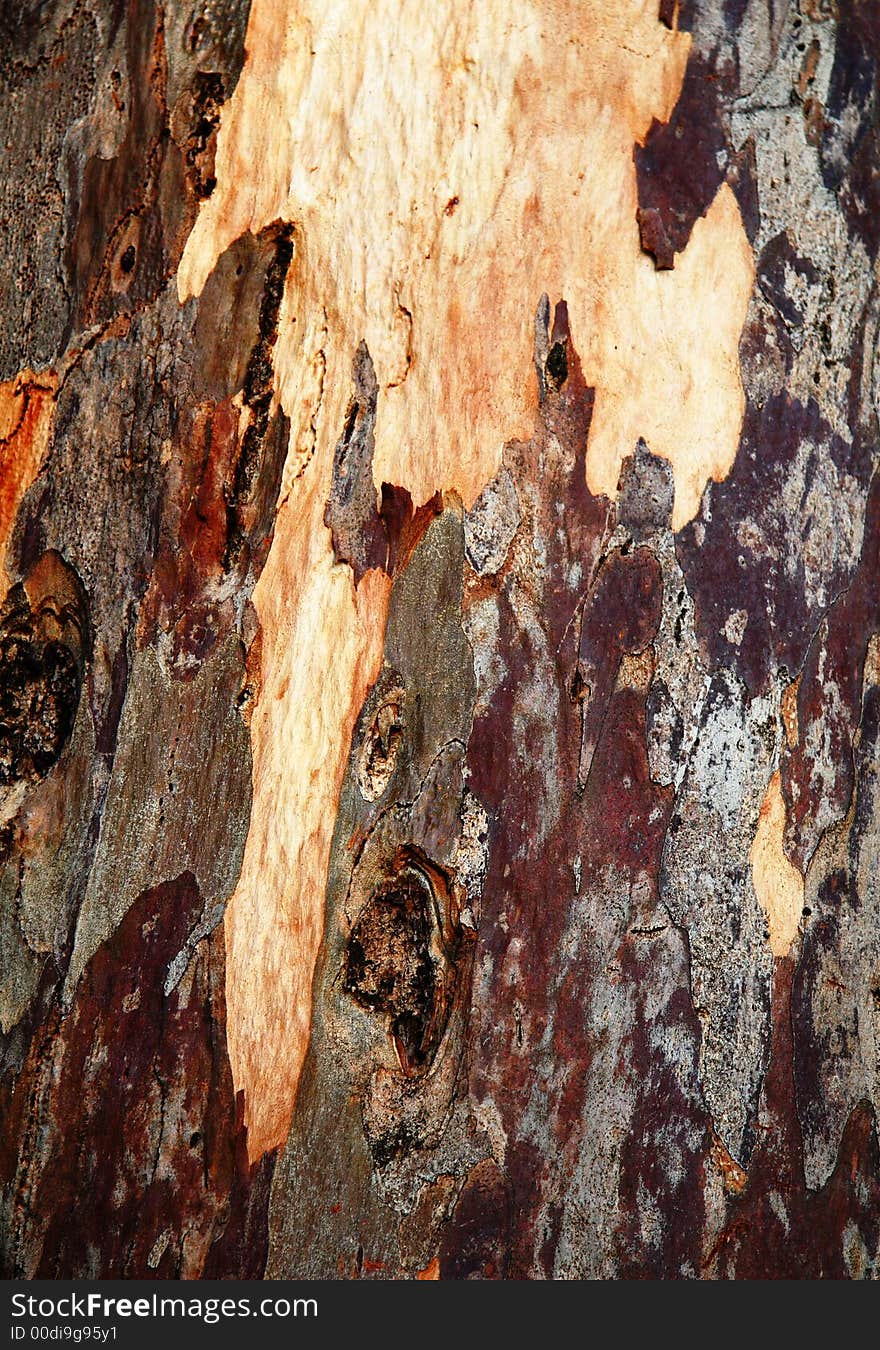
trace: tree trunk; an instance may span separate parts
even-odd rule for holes
[[[880,1269],[880,491],[879,480],[880,13],[873,0],[659,0],[598,5],[406,0],[11,0],[2,10],[3,246],[0,348],[0,1213],[4,1274],[18,1276],[534,1278],[872,1276]]]

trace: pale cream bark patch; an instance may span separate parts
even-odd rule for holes
[[[298,226],[300,245],[292,323],[282,332],[276,359],[282,373],[303,328],[323,327],[346,368],[361,337],[369,347],[381,388],[375,477],[406,484],[419,502],[440,488],[455,488],[469,505],[497,466],[499,443],[530,431],[533,397],[530,331],[541,292],[568,300],[574,339],[598,398],[587,458],[591,489],[614,495],[621,461],[640,435],[676,467],[676,526],[695,515],[706,480],[726,474],[735,455],[743,406],[736,351],[752,284],[753,262],[733,194],[724,186],[671,272],[658,272],[639,246],[633,144],[644,139],[654,117],[667,121],[679,91],[691,39],[659,24],[655,0],[624,0],[611,6],[587,6],[567,0],[541,5],[408,0],[257,1],[252,9],[244,71],[222,121],[216,164],[218,186],[200,213],[177,274],[181,297],[199,292],[223,248],[241,233],[282,217]]]
[[[597,398],[586,458],[590,490],[614,496],[621,463],[640,437],[674,464],[676,527],[695,515],[706,480],[725,476],[735,458],[743,409],[737,346],[752,285],[753,261],[734,196],[724,185],[671,272],[657,272],[639,245],[633,145],[644,140],[653,119],[668,120],[680,89],[691,39],[658,23],[656,0],[618,0],[607,6],[560,0],[512,6],[499,0],[253,0],[243,73],[222,119],[216,162],[217,188],[201,210],[177,274],[180,299],[199,293],[221,252],[237,236],[281,218],[296,226],[296,252],[282,309],[275,358],[277,390],[293,426],[274,544],[254,598],[263,629],[263,693],[253,721],[254,806],[242,877],[227,913],[229,1045],[236,1088],[244,1088],[251,1157],[284,1141],[308,1034],[310,981],[320,933],[330,832],[353,719],[382,653],[382,583],[355,592],[348,569],[335,566],[322,515],[332,456],[350,394],[352,358],[361,338],[367,341],[380,386],[374,476],[406,487],[417,502],[454,489],[469,506],[497,468],[503,441],[530,434],[537,399],[532,360],[533,316],[541,293],[568,301],[573,341]]]
[[[870,636],[866,652],[863,675],[863,686],[880,684],[880,634],[874,633]]]
[[[776,958],[787,955],[798,929],[804,903],[804,877],[789,860],[784,850],[784,835],[786,820],[786,810],[781,788],[781,775],[777,770],[771,778],[760,812],[758,824],[750,852],[754,890],[767,916],[771,951]]]
[[[789,749],[794,749],[799,739],[798,695],[801,679],[800,673],[784,690],[781,697],[781,715],[786,738],[786,743]]]
[[[327,866],[340,786],[357,711],[380,668],[390,581],[383,573],[368,572],[354,595],[349,569],[336,565],[325,545],[322,496],[313,493],[311,514],[299,516],[299,528],[288,528],[289,502],[279,513],[276,538],[255,595],[262,628],[262,688],[251,718],[253,753],[253,809],[240,878],[225,917],[228,1048],[237,1091],[244,1087],[249,1149],[252,1159],[285,1140],[310,1027],[312,973],[322,933]]]

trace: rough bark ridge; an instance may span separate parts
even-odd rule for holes
[[[576,42],[567,0],[548,7],[530,54],[495,54],[497,4],[441,6],[469,84],[446,109],[471,127],[509,94],[515,153],[534,153],[524,166],[513,152],[478,230],[464,178],[444,177],[430,244],[372,306],[370,251],[386,248],[372,222],[350,241],[315,236],[305,174],[278,116],[279,153],[250,186],[254,98],[287,99],[307,17],[318,92],[327,32],[304,0],[269,50],[276,1],[7,4],[1,20],[4,244],[0,289],[0,1244],[5,1276],[301,1276],[357,1278],[876,1276],[880,1259],[880,12],[870,0],[627,0],[641,60],[665,71],[651,95],[666,120],[633,113],[603,58],[578,50],[546,92],[535,75],[545,43]],[[541,240],[559,198],[551,161],[569,166],[570,139],[557,114],[574,72],[594,63],[592,123],[644,128],[627,143],[613,214],[631,186],[631,272],[616,265],[596,310]],[[728,299],[752,275],[737,360],[714,346],[710,363],[683,341],[671,397],[677,408],[634,425],[657,352],[639,334],[619,359],[646,373],[622,405],[615,347],[576,326],[646,294],[659,315],[692,290],[697,332],[712,346],[712,286]],[[456,291],[433,328],[431,277],[480,274],[498,314],[477,314],[479,376],[461,385],[462,351],[478,364],[466,303]],[[384,98],[359,56],[373,9],[351,18],[350,82],[340,107]],[[523,240],[536,293],[513,298],[503,242]],[[524,346],[534,368],[490,386],[491,360]],[[710,447],[698,443],[715,367],[723,407]],[[386,227],[396,249],[423,228],[399,215]],[[343,160],[382,178],[355,135]],[[423,20],[400,5],[402,42],[414,43]],[[601,229],[580,244],[602,273]],[[534,119],[542,135],[517,142],[517,119]],[[462,445],[434,437],[461,417]],[[723,290],[725,240],[731,255],[731,292]]]

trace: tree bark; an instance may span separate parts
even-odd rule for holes
[[[880,1266],[880,490],[879,481],[880,13],[871,0],[635,0],[605,6],[259,0],[14,0],[0,17],[3,142],[0,400],[0,1238],[3,1275],[21,1277],[621,1278],[875,1277]]]

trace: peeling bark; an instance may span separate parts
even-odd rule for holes
[[[880,785],[880,528],[877,250],[880,246],[880,17],[870,0],[630,0],[610,7],[470,5],[296,3],[19,0],[0,15],[4,162],[0,350],[0,1248],[4,1275],[31,1277],[615,1278],[876,1277],[880,1247]]]

